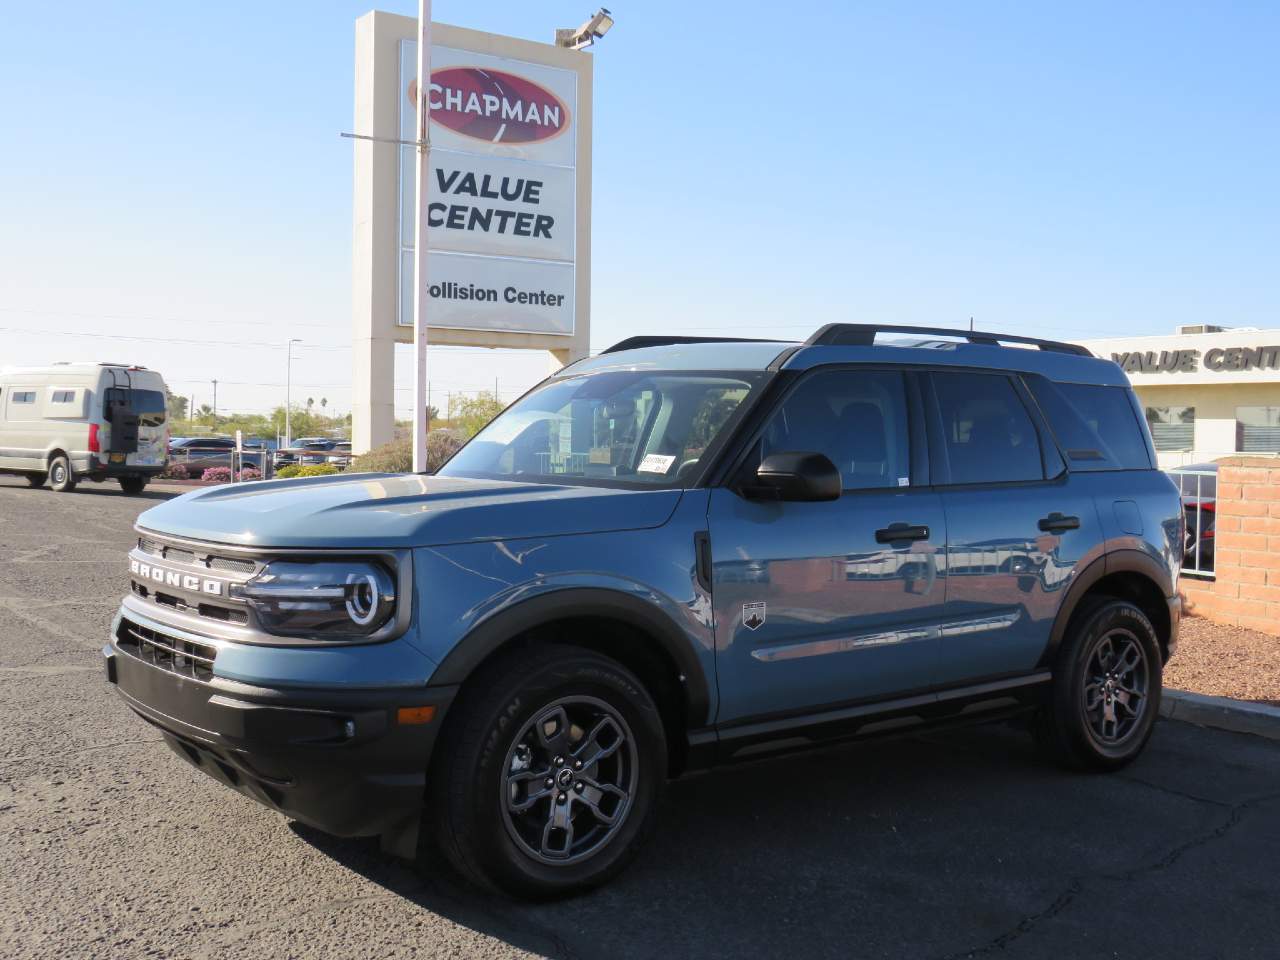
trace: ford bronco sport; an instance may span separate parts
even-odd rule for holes
[[[251,483],[191,493],[143,513],[129,561],[131,583],[104,649],[107,674],[128,706],[160,730],[173,751],[218,780],[289,816],[340,836],[380,835],[387,850],[411,856],[430,838],[472,882],[528,897],[555,896],[600,883],[624,868],[653,827],[659,787],[681,772],[798,747],[961,720],[1026,715],[1041,744],[1076,769],[1115,770],[1144,749],[1158,712],[1162,667],[1177,645],[1183,514],[1173,482],[1158,470],[1143,416],[1120,368],[1074,345],[997,334],[832,324],[801,343],[638,337],[563,369],[511,405],[433,476],[367,474]]]

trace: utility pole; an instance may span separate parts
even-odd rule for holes
[[[216,427],[217,413],[217,379],[212,379],[213,393],[213,398],[212,402],[213,410],[213,422]]]
[[[428,433],[430,429],[430,421],[431,399],[432,392],[430,380],[427,383],[427,414],[426,412],[427,427]]]
[[[417,124],[416,187],[417,193],[414,258],[415,264],[414,329],[414,363],[413,472],[425,473],[427,460],[427,369],[426,360],[429,286],[428,277],[428,209],[430,170],[429,120],[430,116],[429,95],[431,84],[431,0],[419,0],[417,51]]]
[[[291,354],[292,344],[296,342],[303,342],[298,338],[293,338],[288,340],[286,345],[287,349],[286,374],[285,434],[284,445],[286,449],[291,446]]]
[[[494,393],[494,398],[496,402],[499,396],[499,378],[495,376]]]

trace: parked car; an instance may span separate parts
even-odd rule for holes
[[[1217,477],[1218,465],[1211,462],[1184,466],[1170,472],[1178,486],[1182,497],[1186,532],[1183,565],[1185,571],[1208,573],[1214,570]]]
[[[35,488],[47,483],[57,492],[73,491],[80,480],[100,481],[115,479],[126,494],[141,494],[149,480],[163,471],[166,462],[167,390],[160,374],[140,366],[111,363],[59,363],[43,367],[8,368],[0,372],[0,474],[20,474]]]
[[[325,457],[308,457],[295,451],[307,449],[322,450],[332,449],[334,443],[333,439],[322,437],[304,437],[294,439],[289,446],[275,450],[273,455],[275,467],[279,469],[280,467],[297,464],[321,463],[325,462]]]
[[[230,468],[235,447],[235,438],[220,436],[206,436],[202,437],[172,438],[169,444],[169,455],[172,460],[186,465],[191,476],[196,477],[204,470],[217,467]]]
[[[332,449],[332,453],[341,456],[331,456],[328,461],[330,463],[340,470],[346,470],[350,465],[353,459],[352,452],[352,445],[350,441],[337,441]]]
[[[1157,466],[1144,418],[1121,368],[1074,345],[996,334],[832,324],[801,343],[639,337],[563,369],[504,411],[433,475],[359,474],[262,485],[234,497],[208,490],[161,504],[140,516],[126,594],[105,649],[107,675],[127,704],[159,729],[176,754],[232,788],[324,832],[381,836],[386,850],[413,856],[423,829],[461,872],[480,886],[535,898],[562,895],[604,882],[628,864],[654,826],[660,785],[667,776],[846,738],[1024,716],[1047,752],[1072,769],[1115,771],[1140,754],[1157,720],[1163,666],[1177,646],[1182,517],[1177,487]]]

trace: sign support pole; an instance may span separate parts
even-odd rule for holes
[[[417,55],[417,113],[418,147],[416,157],[416,191],[417,195],[414,250],[415,288],[413,316],[414,330],[414,349],[413,472],[424,473],[427,465],[427,371],[426,358],[427,336],[427,303],[429,296],[427,219],[430,170],[429,105],[431,50],[431,0],[419,0]]]

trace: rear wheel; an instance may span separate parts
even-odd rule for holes
[[[29,485],[33,488],[38,488],[43,486],[47,478],[47,474],[43,473],[29,474],[26,475],[26,479]]]
[[[48,477],[51,488],[58,492],[69,492],[75,489],[76,481],[68,459],[65,454],[57,454],[50,462]]]
[[[602,883],[623,869],[637,853],[652,828],[657,796],[666,772],[666,745],[662,722],[652,698],[632,673],[616,662],[587,650],[544,646],[508,658],[478,676],[455,708],[441,760],[431,771],[438,844],[459,871],[478,885],[525,897],[543,899],[577,892]]]
[[[147,478],[140,476],[126,476],[119,478],[120,486],[125,494],[130,495],[139,495],[144,491],[147,484]]]
[[[1147,616],[1131,602],[1099,597],[1076,615],[1059,651],[1050,701],[1040,716],[1039,740],[1056,760],[1074,769],[1115,770],[1139,756],[1151,735],[1158,713],[1162,684],[1162,658],[1155,630]]]

